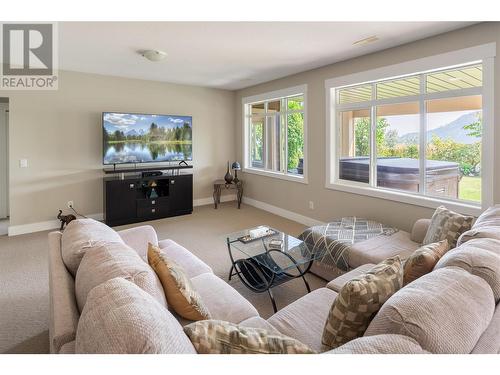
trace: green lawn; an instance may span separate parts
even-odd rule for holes
[[[459,184],[459,198],[465,200],[480,202],[481,198],[481,177],[471,177],[463,176]]]

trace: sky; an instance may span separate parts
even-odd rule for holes
[[[120,130],[125,133],[134,128],[138,133],[141,128],[146,132],[147,132],[152,122],[156,123],[160,127],[169,128],[173,128],[181,126],[186,122],[191,126],[192,124],[192,117],[188,116],[158,115],[128,114],[118,113],[104,113],[103,117],[104,125],[110,131]]]
[[[405,135],[405,134],[419,131],[419,114],[411,114],[413,115],[393,116],[384,116],[390,124],[390,128],[398,131],[399,136]],[[450,123],[465,114],[473,112],[477,112],[477,110],[469,110],[465,111],[444,112],[428,114],[427,117],[427,129],[432,130]]]

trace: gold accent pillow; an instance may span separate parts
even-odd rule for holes
[[[432,216],[429,228],[423,241],[423,245],[425,245],[441,241],[447,238],[450,248],[455,248],[457,241],[461,234],[471,229],[473,220],[473,216],[465,216],[447,209],[443,206],[439,206]]]
[[[206,320],[193,323],[184,327],[184,331],[190,339],[198,354],[311,354],[316,353],[306,345],[297,340],[284,335],[271,333],[263,329],[239,326],[235,324],[218,320]]]
[[[194,288],[190,280],[185,273],[182,267],[167,258],[160,248],[149,243],[148,246],[148,263],[154,269],[160,280],[166,296],[168,305],[179,315],[186,319],[195,321],[199,320],[210,319],[211,317],[201,298]]]
[[[366,273],[352,279],[343,286],[331,307],[323,332],[322,339],[323,349],[327,352],[363,335],[372,319],[387,300],[403,286],[403,269],[400,258],[396,256],[385,260],[374,267]]]
[[[422,246],[409,256],[404,265],[403,280],[404,278],[404,286],[424,275],[432,271],[440,259],[450,248],[446,239],[442,241]]]

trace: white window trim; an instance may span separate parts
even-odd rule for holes
[[[307,84],[288,88],[251,96],[242,98],[242,129],[243,161],[243,165],[242,172],[248,173],[301,183],[308,184],[308,125],[308,109]],[[249,152],[249,135],[250,128],[247,123],[248,114],[247,112],[249,104],[265,101],[270,101],[284,97],[294,96],[300,94],[304,95],[304,105],[303,109],[304,119],[304,155],[303,174],[302,176],[250,167]]]
[[[432,208],[444,204],[453,210],[477,216],[485,209],[493,204],[494,178],[493,154],[494,146],[494,61],[496,54],[496,43],[486,44],[402,63],[330,79],[325,81],[326,117],[326,177],[325,188],[336,190]],[[472,203],[413,194],[400,191],[372,187],[361,184],[345,183],[338,179],[338,169],[335,164],[337,150],[336,113],[338,109],[335,98],[331,96],[332,89],[350,85],[355,85],[380,80],[386,80],[397,77],[466,64],[481,60],[483,67],[483,85],[482,90],[483,114],[482,158],[481,162],[482,174],[482,203],[481,207]]]

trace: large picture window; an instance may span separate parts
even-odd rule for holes
[[[306,170],[307,166],[305,153],[306,145],[306,86],[293,88],[243,99],[244,121],[244,136],[245,152],[244,171],[254,173],[306,182]]]
[[[490,104],[492,95],[489,86],[485,93],[485,65],[488,70],[488,77],[492,77],[491,62],[480,61],[456,65],[451,68],[443,68],[370,81],[365,80],[360,84],[353,83],[336,85],[336,81],[343,83],[341,79],[331,79],[326,85],[331,105],[329,109],[329,134],[327,147],[330,151],[327,187],[374,196],[434,207],[441,202],[473,209],[489,204],[492,176],[485,174],[484,165],[491,171],[490,156],[484,158],[485,149],[492,147],[484,133],[487,125],[483,114],[488,112],[490,121],[493,112],[484,106]],[[485,201],[485,191],[489,194]],[[352,78],[347,76],[344,82]],[[485,180],[488,186],[485,190]]]

